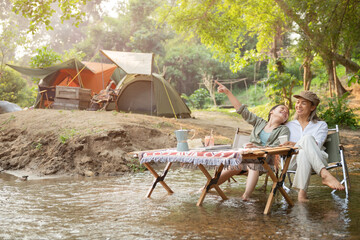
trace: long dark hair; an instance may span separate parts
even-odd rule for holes
[[[271,113],[271,111],[275,109],[280,106],[285,106],[286,108],[286,105],[284,104],[278,104],[274,106],[270,109],[268,116],[268,123],[270,121]],[[287,120],[283,123],[281,124],[285,124],[287,121]]]

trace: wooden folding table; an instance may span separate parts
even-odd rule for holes
[[[227,149],[214,151],[208,150],[191,150],[187,152],[178,152],[174,149],[170,149],[157,151],[149,151],[139,152],[136,154],[140,161],[152,174],[155,178],[153,183],[146,196],[146,197],[150,197],[157,184],[160,183],[166,190],[169,194],[173,193],[172,189],[165,183],[165,178],[168,173],[172,163],[192,164],[196,166],[200,169],[207,179],[207,182],[203,190],[197,203],[197,206],[201,206],[204,200],[206,195],[211,188],[214,188],[223,200],[228,199],[217,183],[222,171],[226,167],[235,167],[243,162],[255,162],[263,165],[264,169],[268,170],[269,175],[273,182],[273,185],[265,207],[264,214],[268,214],[269,213],[277,191],[281,193],[289,205],[293,207],[293,203],[283,187],[283,185],[292,155],[297,153],[297,149],[288,147],[275,147],[273,148],[254,149],[248,150],[242,149],[238,150],[232,149],[231,150]],[[280,176],[276,176],[267,161],[272,155],[280,155],[285,157],[285,163],[282,169]],[[156,162],[167,163],[162,175],[159,175],[150,165],[151,162]],[[215,172],[214,177],[211,176],[205,166],[211,166],[215,167]]]

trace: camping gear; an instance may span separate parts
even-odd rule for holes
[[[194,130],[176,130],[175,133],[177,140],[177,151],[189,151],[189,148],[187,140],[188,138],[188,134],[190,131],[194,131]],[[194,135],[190,138],[192,139],[195,135],[195,131],[194,133]]]
[[[116,87],[116,85],[114,81],[111,81],[107,87],[99,92],[99,93],[94,95],[91,100],[90,103],[89,111],[104,110],[108,110],[107,108],[111,103],[115,103],[115,106],[117,106],[116,101],[119,93],[119,89],[112,89],[111,87],[114,83]]]
[[[210,146],[214,146],[214,142],[213,129],[211,129],[211,131],[210,136],[205,136],[204,140],[204,144],[206,147]]]
[[[92,62],[83,62],[76,59],[72,59],[65,62],[44,68],[32,68],[16,66],[7,64],[10,67],[23,74],[28,76],[40,78],[39,87],[53,87],[57,86],[86,88],[91,90],[91,95],[98,93],[108,85],[111,80],[118,82],[120,81],[119,74],[115,75],[119,77],[114,78],[115,74],[114,73],[117,68],[117,66],[113,64],[108,64]],[[39,107],[41,95],[39,93],[38,95],[35,107]]]
[[[174,115],[179,118],[187,118],[191,117],[191,111],[183,101],[177,92],[161,75],[155,74],[149,75],[127,74],[120,82],[116,88],[120,90],[117,102],[117,108],[116,110],[121,111],[146,114],[150,115],[170,117],[174,117]],[[115,105],[113,107],[109,106],[107,110],[115,110]]]
[[[91,96],[91,89],[88,89],[76,87],[56,86],[56,96],[53,104],[53,108],[56,109],[78,110],[85,110],[89,107]]]
[[[11,112],[20,111],[23,109],[17,105],[17,104],[6,101],[0,101],[0,114]]]
[[[56,92],[55,93],[56,88],[52,86],[53,87],[49,87],[39,86],[38,93],[40,98],[38,102],[38,108],[51,108],[54,101]]]
[[[191,117],[191,112],[181,98],[179,94],[163,76],[152,72],[153,54],[147,53],[131,53],[103,50],[99,50],[120,68],[126,72],[126,76],[119,82],[116,88],[120,90],[116,103],[112,104],[108,104],[107,110],[113,110],[145,114],[160,116],[180,118],[187,118]]]

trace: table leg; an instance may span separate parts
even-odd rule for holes
[[[153,168],[148,163],[144,163],[144,166],[152,173],[155,178],[151,188],[149,190],[146,196],[148,198],[150,198],[151,195],[158,182],[166,189],[169,194],[172,194],[173,192],[170,188],[164,181],[165,178],[172,164],[173,163],[169,162],[164,169],[164,172],[162,176],[159,176]]]
[[[286,192],[283,188],[283,184],[285,175],[284,174],[283,176],[284,170],[286,175],[286,173],[291,157],[292,156],[287,156],[289,157],[285,160],[285,164],[281,174],[279,178],[276,176],[270,167],[265,160],[267,159],[264,157],[257,158],[262,164],[265,169],[268,170],[268,174],[272,180],[273,181],[273,185],[269,196],[267,202],[264,212],[264,214],[268,214],[269,213],[275,197],[277,191],[278,189],[290,206],[294,205],[290,198]]]
[[[228,199],[226,196],[217,184],[218,180],[224,167],[222,163],[217,169],[216,169],[214,178],[211,177],[211,176],[203,165],[199,164],[201,165],[198,165],[199,169],[201,170],[208,180],[205,186],[197,203],[197,206],[201,206],[203,202],[206,195],[210,189],[214,187],[219,195],[221,196],[223,200],[227,200]]]

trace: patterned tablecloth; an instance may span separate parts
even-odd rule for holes
[[[179,152],[174,149],[165,149],[167,150],[156,151],[152,151],[144,152],[139,155],[139,159],[141,164],[145,163],[154,162],[166,163],[167,162],[175,162],[187,164],[210,166],[218,166],[222,164],[226,167],[238,166],[239,164],[244,163],[242,158],[242,154],[246,150],[238,149],[220,150],[216,151],[202,150],[192,150],[184,152]],[[256,160],[257,164],[259,162],[255,159],[246,159],[246,162],[250,162],[254,163]]]

